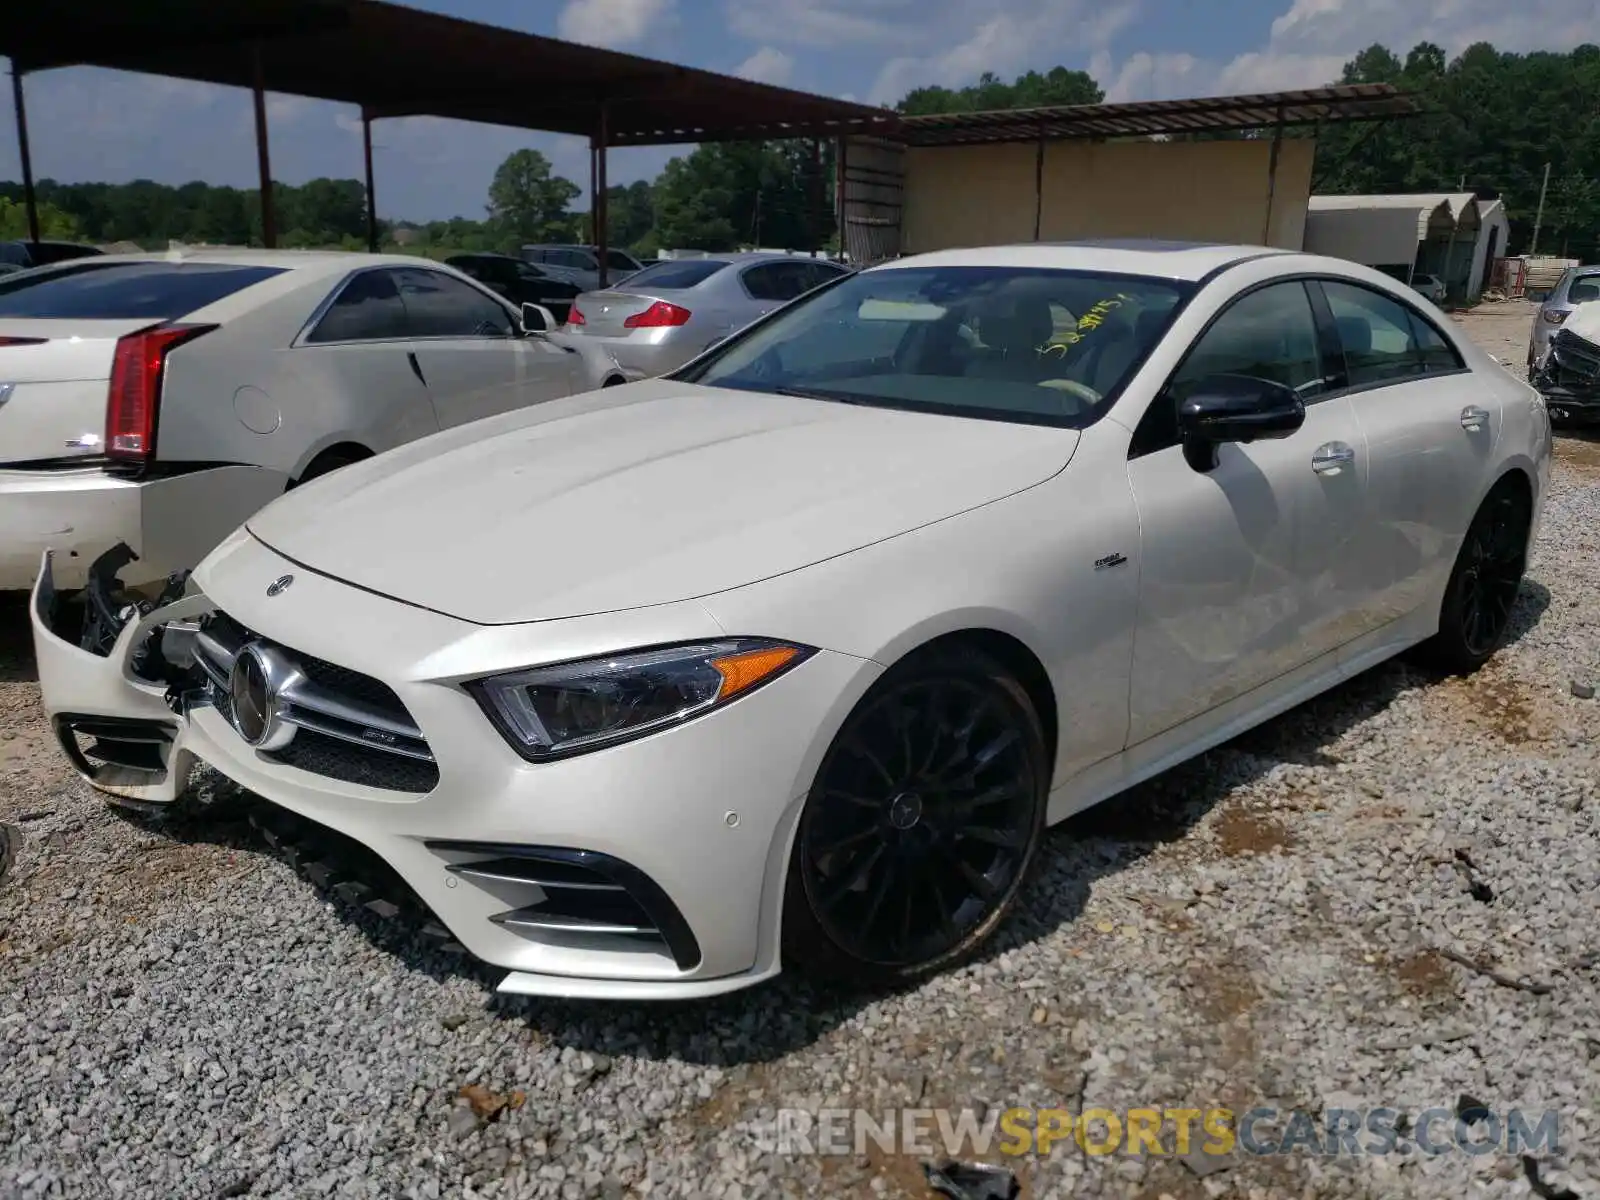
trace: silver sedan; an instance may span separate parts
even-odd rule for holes
[[[576,338],[603,342],[630,380],[660,375],[679,367],[716,342],[776,308],[848,272],[847,268],[822,258],[772,253],[742,253],[655,262],[631,277],[619,288],[582,293],[572,305],[565,331]]]

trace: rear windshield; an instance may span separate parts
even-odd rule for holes
[[[212,263],[120,262],[101,259],[76,261],[59,267],[32,270],[0,278],[0,317],[54,319],[120,319],[165,320],[183,316],[282,272],[282,268]]]
[[[696,259],[659,262],[646,267],[627,278],[629,289],[645,287],[651,290],[678,290],[694,287],[729,265],[725,260]]]

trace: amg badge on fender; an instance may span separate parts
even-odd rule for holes
[[[1098,570],[1122,565],[1128,561],[1125,555],[1118,553],[1114,553],[1096,560],[1093,567]]]

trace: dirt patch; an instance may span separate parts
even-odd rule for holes
[[[1447,962],[1433,950],[1426,950],[1400,961],[1395,967],[1395,973],[1405,991],[1413,997],[1426,1001],[1443,1001],[1453,999],[1458,995],[1456,979]]]
[[[1260,992],[1248,971],[1241,967],[1230,964],[1208,964],[1191,973],[1191,993],[1197,1010],[1209,1020],[1218,1023],[1228,1022],[1250,1011],[1260,1001]]]
[[[1445,680],[1431,692],[1448,707],[1452,718],[1478,731],[1487,732],[1508,745],[1521,745],[1543,739],[1559,724],[1543,702],[1525,684],[1491,668],[1469,678]]]
[[[1274,851],[1291,849],[1297,842],[1289,830],[1274,818],[1245,808],[1230,808],[1220,814],[1215,827],[1220,852],[1228,858],[1270,853]]]
[[[1600,440],[1582,437],[1560,436],[1555,439],[1554,448],[1554,457],[1557,462],[1574,468],[1581,473],[1587,475],[1600,475]]]

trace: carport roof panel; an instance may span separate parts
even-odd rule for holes
[[[1406,117],[1421,111],[1412,96],[1389,84],[1351,84],[1304,90],[1234,96],[1056,107],[902,117],[898,138],[913,145],[942,145],[1182,134]]]
[[[71,6],[71,18],[0,22],[0,52],[23,70],[88,65],[247,88],[255,85],[257,48],[266,90],[359,105],[375,117],[426,115],[588,136],[598,132],[604,103],[609,145],[627,145],[883,132],[897,125],[887,110],[455,18],[377,0],[84,0]]]

